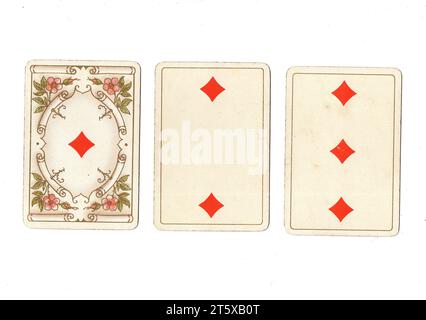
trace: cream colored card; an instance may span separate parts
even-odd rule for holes
[[[287,76],[286,127],[286,165],[285,216],[286,229],[292,234],[391,236],[399,232],[400,147],[401,91],[401,74],[399,70],[383,68],[344,68],[296,67],[289,70]]]
[[[269,221],[269,120],[270,98],[270,73],[267,65],[259,63],[191,63],[177,62],[158,64],[156,71],[156,95],[155,225],[162,230],[229,230],[258,231],[267,228]]]
[[[26,70],[24,188],[24,221],[29,227],[44,228],[90,229],[131,229],[137,226],[138,220],[139,140],[140,78],[140,68],[137,63],[129,62],[91,61],[29,61]]]

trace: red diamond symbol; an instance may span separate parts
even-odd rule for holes
[[[342,104],[343,106],[357,93],[350,88],[346,82],[347,81],[343,81],[341,85],[334,91],[333,90],[332,94],[337,97]]]
[[[337,157],[342,164],[346,161],[346,159],[352,155],[355,151],[347,145],[347,143],[342,139],[338,145],[330,151],[332,153]]]
[[[83,157],[86,152],[95,145],[94,144],[93,142],[92,142],[87,138],[83,132],[79,132],[81,133],[71,142],[68,144],[81,156],[79,157]]]
[[[219,94],[223,92],[225,89],[218,83],[214,77],[212,77],[208,82],[207,84],[203,86],[200,90],[204,92],[211,100],[213,102]]]
[[[344,220],[347,215],[353,211],[353,209],[344,201],[342,197],[340,197],[340,199],[330,208],[329,209],[339,220],[341,222]]]
[[[224,206],[224,205],[217,200],[215,196],[211,193],[199,206],[204,209],[211,218],[214,216],[216,212]]]

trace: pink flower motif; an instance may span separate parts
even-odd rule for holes
[[[114,211],[117,209],[117,205],[118,199],[113,196],[110,195],[108,196],[102,200],[103,209],[106,210]]]
[[[43,205],[44,209],[48,211],[51,210],[57,210],[58,208],[59,199],[54,196],[56,195],[52,194],[49,194],[43,197]]]
[[[120,91],[120,88],[118,84],[119,82],[118,78],[115,78],[115,77],[111,79],[110,78],[106,78],[104,81],[103,89],[109,94],[112,95],[117,92]]]
[[[49,77],[47,80],[46,90],[52,93],[57,93],[59,89],[60,90],[62,89],[62,85],[61,80],[62,79],[58,78]]]

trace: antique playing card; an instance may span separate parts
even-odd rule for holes
[[[155,181],[155,223],[158,228],[164,230],[264,230],[269,224],[269,124],[270,76],[269,69],[265,64],[255,63],[181,63],[160,63],[156,70],[156,142]]]
[[[400,145],[401,93],[401,74],[399,70],[383,68],[336,68],[296,67],[289,70],[287,76],[286,139],[286,200],[285,205],[286,229],[293,234],[390,236],[397,234],[399,230]]]
[[[32,61],[27,64],[26,80],[24,195],[24,221],[29,227],[44,228],[97,229],[131,229],[137,226],[138,220],[139,110],[140,70],[138,63],[128,62],[83,61]]]

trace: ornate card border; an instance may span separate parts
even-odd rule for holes
[[[29,62],[26,67],[25,124],[24,185],[24,204],[23,211],[25,224],[30,227],[39,228],[98,229],[133,229],[138,225],[139,147],[140,65],[134,62],[119,61],[115,62],[107,61],[61,61],[35,60]],[[73,96],[76,91],[80,91],[77,85],[73,87],[75,79],[74,75],[82,71],[94,77],[87,77],[80,85],[86,87],[100,103],[99,108],[103,106],[106,116],[115,118],[118,126],[118,132],[121,142],[127,140],[132,141],[132,147],[130,155],[120,151],[114,172],[105,172],[99,171],[102,176],[100,183],[100,187],[93,191],[97,197],[106,196],[113,191],[113,205],[121,209],[105,213],[100,211],[102,203],[94,202],[87,206],[88,213],[82,218],[76,218],[72,212],[73,207],[72,194],[61,186],[60,172],[49,171],[44,160],[44,153],[41,146],[36,154],[37,163],[40,171],[36,173],[31,172],[31,156],[35,150],[32,141],[31,131],[33,112],[42,114],[36,130],[42,141],[47,123],[50,117],[63,117],[61,113],[62,103]],[[45,188],[52,188],[59,197],[52,200],[52,204],[61,209],[62,213],[43,212],[44,203],[49,202],[44,193]],[[118,97],[111,89],[114,99],[110,98],[105,90],[115,87],[109,83],[111,79],[120,80],[116,87],[123,90],[123,97]],[[127,137],[127,130],[123,116],[125,114],[132,114],[132,124],[131,137]],[[131,169],[130,175],[120,176],[123,166],[130,160]],[[52,78],[43,77],[41,81],[34,81],[33,76],[38,73],[52,73]],[[108,75],[108,84],[99,79],[96,75],[100,77]],[[131,76],[132,81],[124,83],[124,75]],[[120,213],[125,206],[129,207],[129,214]],[[74,89],[69,91],[65,87]],[[92,86],[97,88],[92,90]]]

